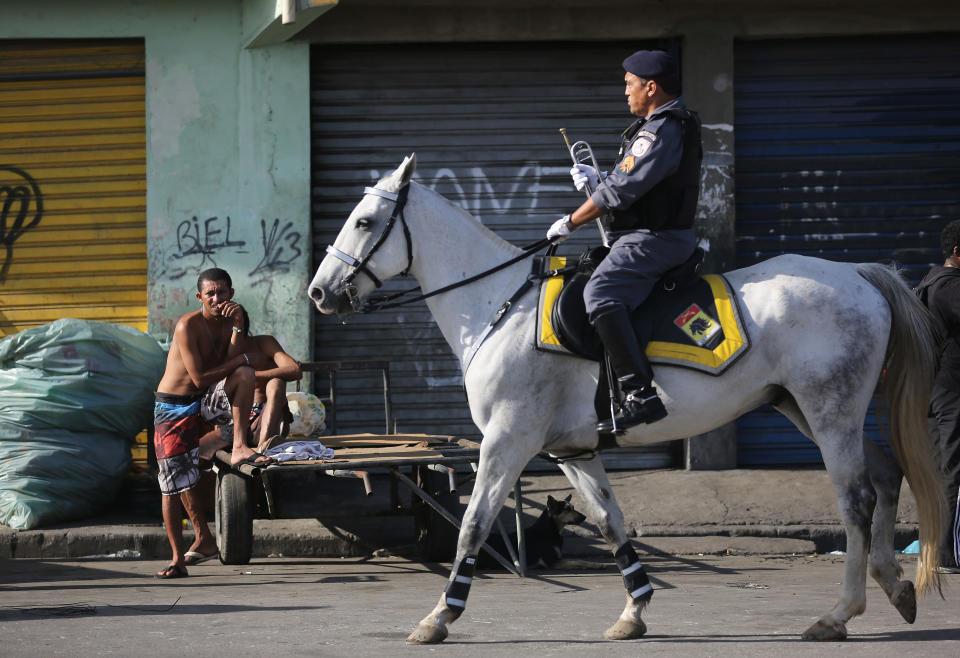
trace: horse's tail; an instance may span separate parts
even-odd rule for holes
[[[892,319],[884,373],[879,383],[890,428],[891,446],[915,497],[918,511],[920,552],[917,568],[916,587],[920,594],[933,587],[940,591],[939,562],[939,546],[946,505],[932,438],[929,431],[927,417],[938,352],[938,344],[931,314],[894,269],[880,264],[861,264],[856,266],[857,272],[881,293],[890,307]]]

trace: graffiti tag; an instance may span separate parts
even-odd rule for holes
[[[535,161],[528,161],[509,177],[509,182],[503,183],[480,167],[473,167],[457,172],[449,168],[438,168],[428,181],[421,177],[420,172],[414,173],[414,179],[446,197],[480,219],[485,212],[501,215],[524,212],[537,209],[542,194],[559,193],[569,193],[572,188],[566,181],[568,167],[547,166]],[[371,181],[378,181],[382,173],[378,170],[369,170]]]
[[[217,267],[214,256],[226,249],[242,252],[246,242],[231,237],[232,221],[229,216],[222,218],[215,216],[200,220],[196,215],[191,218],[179,222],[176,228],[176,249],[169,253],[163,248],[151,248],[151,258],[159,258],[160,275],[175,281],[190,272],[198,272],[209,267]]]
[[[228,215],[223,221],[218,217],[209,217],[201,223],[195,215],[191,220],[186,220],[179,223],[176,234],[178,251],[177,257],[181,258],[197,254],[202,254],[205,260],[201,262],[201,268],[207,257],[211,256],[220,249],[245,245],[244,241],[234,241],[230,239],[231,219]]]
[[[299,243],[301,234],[293,229],[293,222],[287,222],[281,226],[280,219],[274,219],[269,229],[266,220],[260,220],[263,251],[263,255],[255,267],[248,275],[252,276],[267,271],[274,271],[289,272],[290,264],[298,258],[302,253]]]
[[[5,247],[5,254],[2,266],[0,266],[0,283],[4,283],[13,258],[13,244],[22,234],[34,227],[41,221],[43,210],[42,196],[36,181],[24,171],[16,167],[0,166],[0,243]]]

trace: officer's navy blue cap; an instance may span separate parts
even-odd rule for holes
[[[678,78],[677,66],[674,58],[664,51],[640,50],[627,57],[622,64],[624,70],[644,79],[657,78]]]

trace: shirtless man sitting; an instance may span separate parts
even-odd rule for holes
[[[271,463],[270,459],[257,454],[248,446],[249,426],[247,422],[253,400],[255,376],[250,357],[243,352],[242,323],[242,307],[231,300],[234,293],[229,275],[222,269],[212,268],[201,272],[197,284],[197,297],[202,309],[183,315],[176,324],[164,374],[158,386],[154,411],[155,427],[154,444],[158,466],[164,524],[173,552],[172,564],[155,575],[160,579],[187,577],[186,554],[209,556],[217,554],[216,541],[204,518],[202,502],[197,494],[199,439],[206,427],[201,417],[201,399],[212,385],[224,379],[224,390],[231,404],[234,427],[231,463]],[[187,513],[196,532],[196,538],[189,551],[185,551],[181,524],[183,508]]]
[[[249,421],[251,431],[257,433],[257,450],[262,450],[269,439],[282,434],[282,422],[290,416],[286,396],[287,382],[298,381],[301,377],[301,370],[298,362],[285,352],[277,339],[270,335],[249,335],[250,320],[246,310],[242,308],[243,321],[239,347],[247,356],[254,371],[255,379],[254,394]],[[201,464],[209,462],[217,451],[230,444],[233,433],[233,422],[230,406],[223,395],[209,395],[204,398],[204,403],[210,401],[210,405],[201,409],[205,419],[220,427],[201,437],[199,457]],[[221,389],[225,382],[217,382],[216,388]]]

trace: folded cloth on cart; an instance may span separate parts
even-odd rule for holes
[[[265,455],[273,458],[279,462],[293,461],[324,460],[332,459],[334,456],[334,450],[325,446],[321,443],[317,441],[290,441],[263,451]]]

